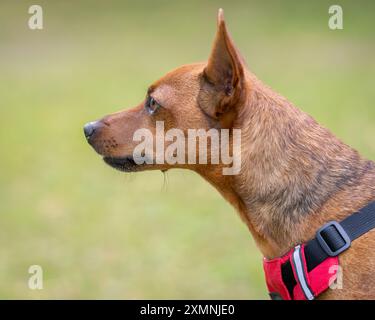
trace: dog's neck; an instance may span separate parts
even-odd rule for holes
[[[249,93],[246,103],[238,108],[238,115],[234,126],[242,129],[242,159],[241,174],[234,176],[223,176],[216,170],[206,170],[199,173],[218,189],[227,200],[234,205],[249,228],[263,254],[268,257],[280,256],[295,244],[311,239],[318,228],[327,221],[333,219],[340,219],[358,209],[355,205],[363,204],[375,197],[374,183],[375,179],[375,167],[373,162],[365,160],[354,150],[343,143],[309,116],[295,107],[284,98],[272,91],[253,76],[248,74]]]

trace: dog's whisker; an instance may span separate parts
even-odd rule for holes
[[[161,189],[161,191],[167,191],[168,187],[168,175],[167,170],[162,170],[164,171],[161,171],[163,175],[163,185]]]

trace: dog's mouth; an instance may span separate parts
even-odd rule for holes
[[[134,160],[133,156],[127,156],[125,157],[103,157],[103,159],[107,164],[116,169],[120,171],[127,172],[133,172],[138,170],[142,165],[137,164]]]

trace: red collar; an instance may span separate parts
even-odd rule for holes
[[[266,281],[269,293],[272,299],[294,300],[312,300],[328,288],[336,279],[339,262],[337,257],[331,257],[326,259],[313,269],[309,271],[307,267],[305,252],[305,244],[292,249],[284,256],[270,260],[264,258],[263,262],[263,266],[266,278]]]
[[[339,262],[338,256],[350,247],[352,241],[366,233],[375,227],[375,201],[351,215],[339,223],[335,221],[329,222],[317,231],[315,238],[303,244],[297,246],[281,257],[276,258],[271,260],[264,258],[263,265],[268,289],[272,299],[295,300],[312,300],[330,287],[330,286],[336,279],[338,274]]]

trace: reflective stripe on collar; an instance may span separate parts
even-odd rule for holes
[[[306,280],[306,276],[305,271],[302,260],[301,253],[301,246],[299,245],[295,247],[292,258],[296,273],[301,287],[305,295],[307,300],[313,300],[314,296],[309,287]]]

